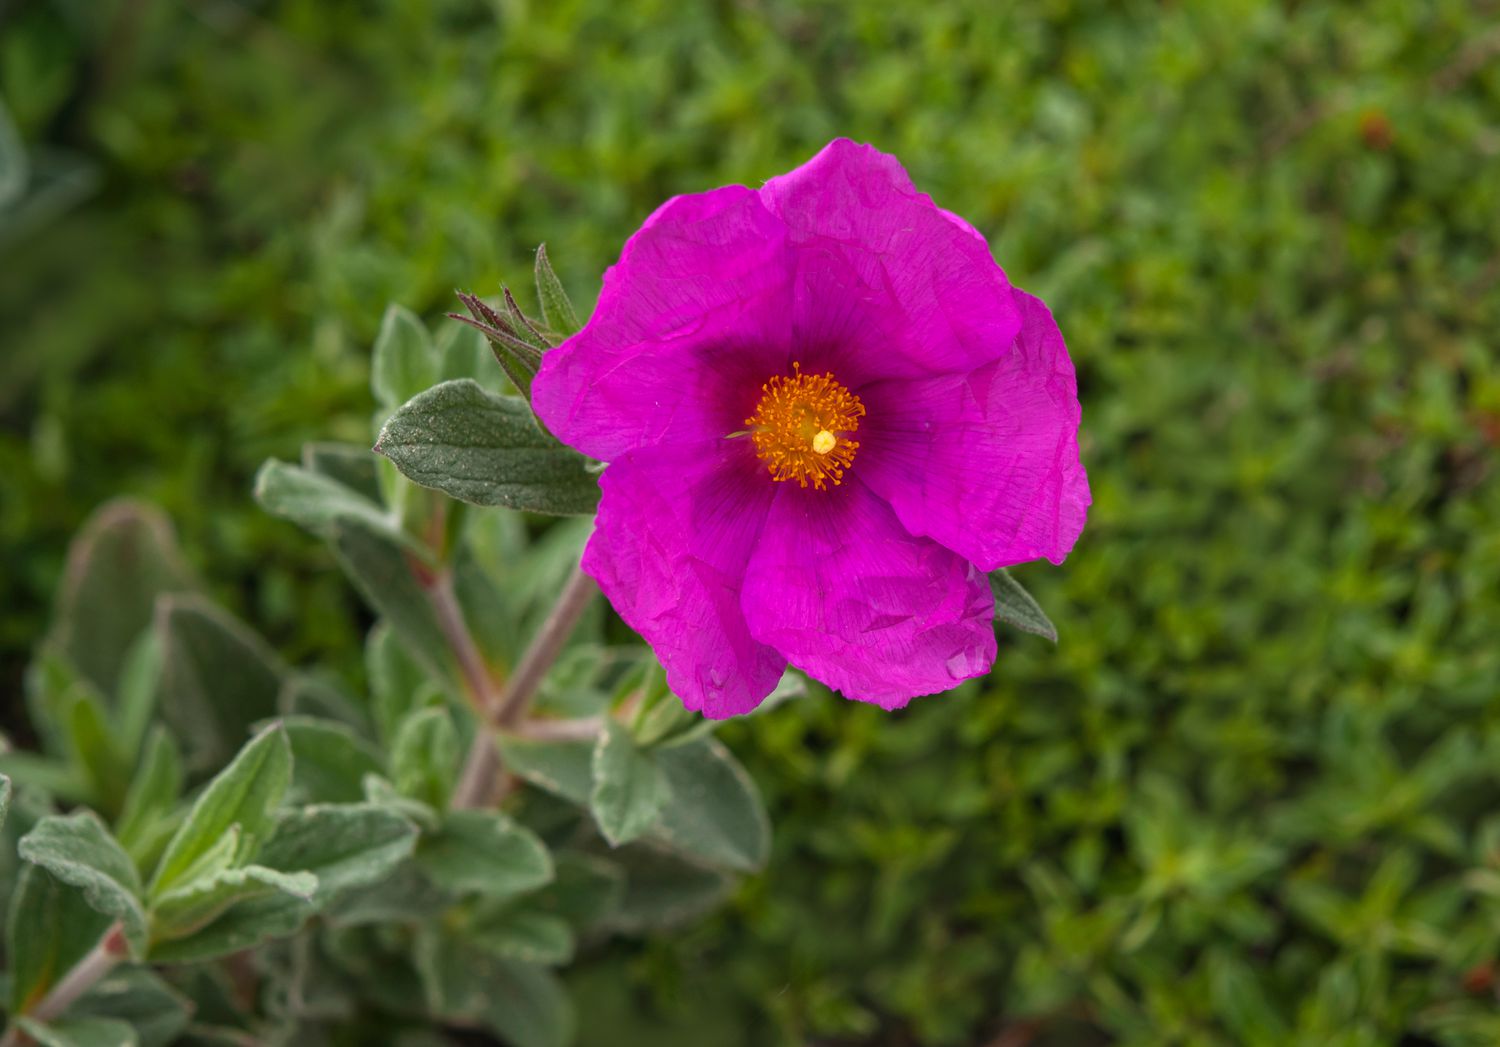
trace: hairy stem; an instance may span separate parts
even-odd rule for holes
[[[542,624],[495,704],[488,725],[482,721],[470,748],[460,780],[451,802],[454,809],[482,806],[491,795],[499,768],[499,757],[492,729],[513,728],[525,714],[543,678],[560,653],[566,641],[597,589],[594,581],[575,566],[550,614]]]
[[[501,695],[486,665],[464,617],[453,587],[452,571],[445,570],[431,581],[426,591],[446,640],[456,659],[466,687],[481,719],[496,715]]]
[[[63,1015],[71,1005],[86,993],[128,955],[128,948],[121,923],[117,921],[108,928],[99,943],[88,953],[33,1007],[26,1012],[24,1016],[43,1022],[51,1021]],[[15,1047],[23,1041],[19,1026],[13,1023],[0,1041],[0,1047]]]

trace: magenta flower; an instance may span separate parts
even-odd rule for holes
[[[897,160],[870,147],[836,139],[806,164],[753,190],[736,185],[669,200],[646,221],[605,276],[596,311],[585,328],[545,357],[533,386],[534,408],[554,435],[606,463],[598,519],[582,563],[626,622],[650,643],[665,667],[669,684],[687,706],[717,719],[750,711],[774,688],[788,662],[851,698],[894,708],[988,671],[996,655],[989,570],[1042,557],[1061,562],[1082,530],[1090,497],[1076,442],[1080,413],[1073,366],[1051,313],[1039,299],[1011,287],[977,230],[917,192]]]

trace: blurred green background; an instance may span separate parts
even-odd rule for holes
[[[776,857],[727,912],[661,941],[616,943],[574,970],[587,1044],[1496,1044],[1500,1036],[1500,481],[1500,5],[1481,2],[888,3],[300,0],[9,0],[0,9],[0,543],[0,683],[15,730],[21,669],[43,628],[69,534],[102,499],[134,493],[167,508],[202,576],[292,660],[355,667],[365,615],[317,541],[257,510],[248,493],[254,467],[311,439],[365,439],[369,345],[388,299],[433,316],[453,306],[451,291],[525,282],[534,246],[544,240],[575,298],[588,303],[623,240],[665,196],[779,174],[842,133],[897,153],[920,187],[982,229],[1013,281],[1050,301],[1077,361],[1094,510],[1068,563],[1018,571],[1059,624],[1061,645],[1009,634],[989,680],[894,715],[844,702],[799,702],[725,733],[769,797]]]

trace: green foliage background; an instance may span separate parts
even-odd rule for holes
[[[168,509],[199,572],[294,663],[329,659],[356,675],[363,613],[319,544],[251,503],[254,467],[314,439],[367,439],[369,346],[387,299],[432,315],[453,306],[451,291],[521,281],[543,239],[574,296],[587,303],[623,240],[665,196],[783,172],[841,133],[900,155],[919,185],[983,230],[1013,281],[1050,301],[1078,364],[1094,511],[1068,563],[1018,571],[1060,627],[1061,646],[1014,635],[988,681],[892,715],[823,697],[724,732],[766,792],[777,834],[770,872],[746,885],[730,911],[667,939],[615,947],[574,970],[587,1043],[1135,1043],[1493,1044],[1500,1036],[1491,965],[1500,958],[1500,390],[1500,8],[1475,1],[795,4],[789,2],[268,0],[36,0],[0,6],[0,91],[33,165],[30,191],[0,210],[0,685],[15,696],[29,647],[40,637],[68,536],[98,501],[132,492]]]

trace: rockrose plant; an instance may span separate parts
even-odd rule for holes
[[[714,721],[807,693],[803,673],[846,696],[892,708],[988,671],[996,657],[995,620],[1056,639],[1050,621],[1003,568],[1039,557],[1061,562],[1081,532],[1090,495],[1077,450],[1079,411],[1072,364],[1048,308],[1011,285],[975,229],[918,193],[894,158],[843,139],[759,189],[731,186],[667,201],[627,243],[583,326],[541,248],[535,266],[541,317],[527,316],[507,288],[493,301],[461,294],[470,314],[434,335],[406,309],[389,307],[373,352],[376,445],[309,444],[299,465],[268,461],[256,481],[262,506],[317,533],[375,614],[361,681],[287,664],[265,641],[206,597],[158,510],[128,501],[103,508],[74,543],[50,634],[28,678],[28,705],[42,752],[0,751],[0,889],[9,895],[4,1046],[202,1042],[397,1042],[434,1026],[484,1030],[517,1047],[563,1047],[574,1035],[571,1004],[552,970],[612,935],[648,933],[706,910],[769,856],[769,824],[753,782],[713,734]],[[649,650],[603,613],[599,588]]]

